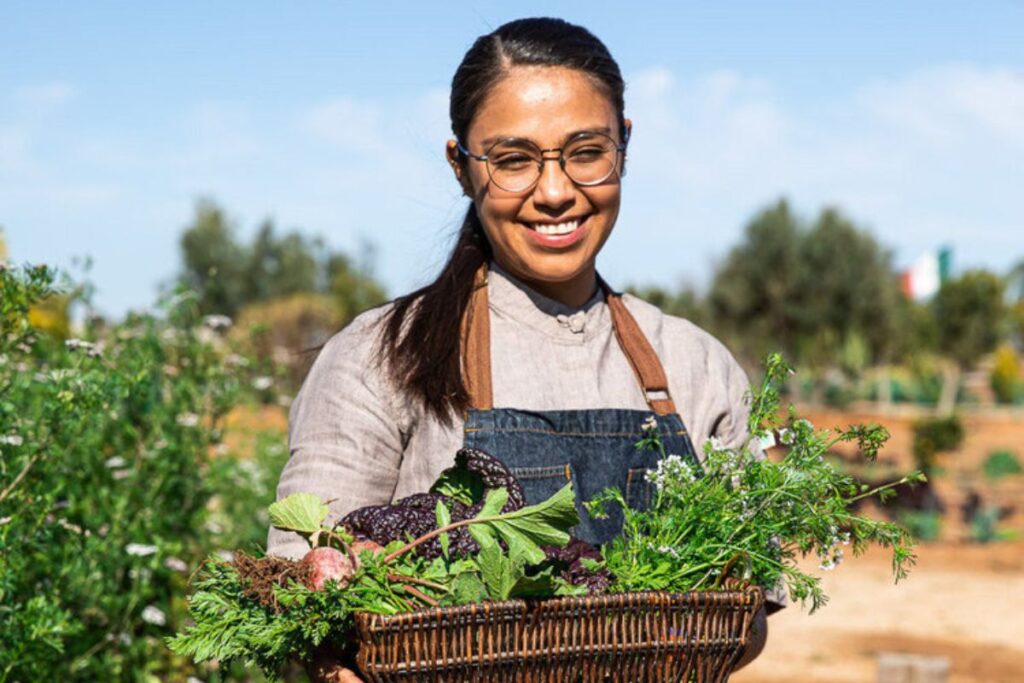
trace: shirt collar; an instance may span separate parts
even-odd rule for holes
[[[492,261],[489,265],[488,292],[491,308],[509,318],[533,328],[556,340],[572,344],[583,344],[611,324],[602,289],[598,287],[589,300],[580,307],[572,307],[542,295]]]

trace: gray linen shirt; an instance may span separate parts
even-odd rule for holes
[[[376,360],[378,323],[390,308],[385,305],[362,314],[330,339],[316,360],[290,410],[289,441],[290,455],[276,491],[279,499],[296,492],[313,492],[329,503],[331,522],[360,507],[386,503],[428,489],[440,472],[451,465],[463,439],[461,419],[447,427],[397,391]],[[579,310],[541,296],[492,264],[489,281],[494,406],[537,411],[610,408],[647,409],[646,401],[635,376],[614,335],[608,308],[600,291]],[[740,445],[747,438],[748,382],[744,371],[721,342],[683,318],[670,316],[638,298],[624,294],[624,302],[661,359],[675,403],[701,458],[703,442],[714,435],[727,446]],[[309,547],[295,533],[270,529],[267,553],[298,559]]]

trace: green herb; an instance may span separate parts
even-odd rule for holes
[[[740,448],[726,448],[714,438],[705,447],[703,476],[678,455],[665,453],[655,423],[648,424],[637,447],[658,449],[662,457],[657,469],[647,475],[658,491],[649,510],[640,512],[629,509],[619,490],[608,490],[586,505],[593,515],[601,516],[606,505],[617,504],[624,510],[624,533],[602,549],[606,565],[616,578],[612,591],[670,590],[679,592],[717,588],[729,574],[766,587],[785,585],[794,600],[810,599],[812,612],[827,601],[818,578],[799,569],[797,558],[816,553],[824,570],[833,569],[843,557],[845,545],[858,555],[873,543],[892,548],[895,579],[902,579],[914,561],[911,537],[902,527],[853,514],[849,504],[866,497],[891,495],[893,486],[924,480],[919,472],[873,490],[862,490],[855,480],[836,471],[824,456],[838,441],[856,441],[866,457],[873,458],[888,436],[884,429],[873,425],[853,427],[844,431],[818,430],[791,410],[785,422],[778,417],[780,383],[792,371],[777,354],[769,358],[764,382],[752,397],[748,439]],[[776,430],[789,451],[778,464],[762,457],[760,444],[774,438]]]
[[[536,568],[545,558],[541,545],[565,546],[569,539],[568,529],[578,523],[571,484],[544,502],[502,514],[509,493],[503,487],[490,491],[477,517],[453,523],[442,502],[436,508],[438,529],[406,543],[395,541],[378,554],[363,550],[358,568],[344,588],[330,580],[322,591],[314,591],[295,581],[273,587],[273,594],[282,609],[275,611],[256,598],[235,566],[221,562],[207,562],[194,586],[196,590],[189,605],[194,625],[167,641],[173,651],[199,661],[240,659],[259,667],[272,678],[287,659],[303,659],[324,642],[343,646],[356,611],[393,615],[425,605],[456,605],[521,596],[550,595],[563,588],[553,577],[551,568]],[[273,505],[271,515],[274,525],[304,534],[314,544],[347,546],[353,541],[341,529],[323,526],[328,510],[311,494],[294,494]],[[456,558],[448,557],[447,533],[466,526],[481,547],[474,557]],[[432,560],[421,558],[410,550],[438,536],[445,554]]]

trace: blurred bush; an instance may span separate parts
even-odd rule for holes
[[[899,521],[916,539],[926,542],[931,542],[939,539],[942,529],[942,513],[932,510],[905,510],[899,516]]]
[[[62,339],[40,332],[30,311],[54,294],[54,273],[44,266],[16,269],[0,264],[0,681],[41,681],[184,680],[192,674],[208,680],[249,680],[246,674],[197,667],[172,655],[162,642],[186,618],[184,599],[189,572],[211,551],[259,540],[267,528],[259,513],[272,498],[272,483],[284,456],[284,435],[268,435],[248,460],[237,457],[224,449],[224,417],[233,406],[250,398],[256,364],[235,353],[221,335],[222,321],[202,317],[194,295],[181,290],[160,305],[156,314],[133,315],[117,325],[88,322],[77,338]]]
[[[944,451],[954,450],[962,444],[964,437],[964,429],[961,421],[956,415],[947,417],[935,418],[923,418],[915,421],[912,426],[913,437],[912,448],[917,468],[926,473],[932,472],[935,466],[937,454]]]
[[[994,363],[990,376],[990,382],[997,401],[1001,403],[1014,403],[1024,400],[1024,385],[1020,378],[1020,361],[1016,352],[1010,344],[1004,344],[999,347],[994,355]]]
[[[983,464],[983,471],[986,477],[994,480],[1024,472],[1024,468],[1015,454],[1006,450],[1000,450],[990,453]]]

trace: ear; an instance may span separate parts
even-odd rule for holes
[[[468,196],[472,196],[469,180],[466,176],[462,157],[458,149],[457,142],[453,139],[449,139],[446,144],[446,158],[454,174],[457,181],[463,189],[463,193]]]

